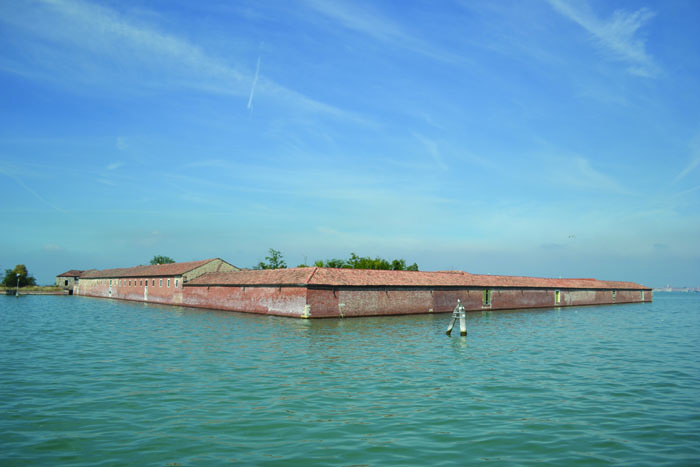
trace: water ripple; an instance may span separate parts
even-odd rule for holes
[[[310,321],[70,297],[0,297],[0,370],[0,454],[3,465],[178,465],[236,463],[259,465],[383,465],[452,465],[486,461],[523,465],[542,463],[557,464],[697,465],[700,461],[700,409],[697,403],[700,385],[700,298],[687,295],[659,295],[652,304],[468,314],[468,338],[444,336],[448,315],[437,315]]]

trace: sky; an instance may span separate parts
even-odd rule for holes
[[[417,262],[421,270],[458,269],[473,273],[634,281],[650,287],[700,285],[700,1],[537,0],[467,1],[264,0],[246,1],[124,0],[114,1],[33,0],[0,3],[0,186],[1,270],[23,263],[42,285],[66,270],[146,265],[154,255],[167,255],[180,262],[217,257],[244,268],[263,260],[270,247],[281,251],[289,266],[355,254]]]

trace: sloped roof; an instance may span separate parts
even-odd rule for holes
[[[386,286],[413,287],[489,287],[587,289],[631,289],[636,290],[649,288],[631,282],[603,281],[592,279],[559,279],[516,276],[504,276],[471,274],[461,271],[442,271],[438,272],[342,269],[312,267],[271,270],[252,270],[210,273],[205,274],[189,282],[188,285],[270,285],[274,286],[291,285],[306,286],[310,285],[331,286],[381,287]]]
[[[204,260],[189,262],[172,263],[168,264],[139,266],[127,268],[117,268],[101,270],[92,270],[84,272],[81,278],[107,278],[130,277],[147,277],[170,276],[181,275],[219,258],[213,258]]]
[[[75,270],[70,270],[56,276],[57,277],[80,277],[81,275],[84,271],[82,270],[77,270],[73,269]]]

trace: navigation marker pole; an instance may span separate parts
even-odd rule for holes
[[[461,303],[461,299],[458,299],[457,304],[453,311],[452,320],[446,331],[446,335],[450,336],[453,328],[458,318],[460,323],[460,336],[467,336],[466,323],[466,312],[464,307]]]

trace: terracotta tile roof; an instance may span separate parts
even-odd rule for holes
[[[212,273],[205,274],[189,282],[188,285],[293,285],[352,286],[379,287],[388,286],[411,287],[489,287],[587,289],[630,289],[637,290],[650,288],[629,282],[603,281],[592,279],[559,279],[513,276],[479,275],[458,271],[443,271],[437,272],[339,269],[315,267],[311,268],[296,268],[273,270],[252,270]]]
[[[70,270],[56,276],[57,277],[80,277],[82,273],[86,272],[82,270]]]
[[[317,268],[292,268],[288,269],[262,270],[243,270],[237,271],[208,273],[198,277],[188,282],[188,285],[192,284],[201,285],[305,285],[309,283],[311,277]]]
[[[181,275],[203,265],[215,260],[216,259],[208,259],[197,261],[165,264],[159,265],[149,265],[126,268],[117,268],[102,270],[92,270],[84,272],[81,278],[107,278],[130,277],[147,277],[170,276]]]

